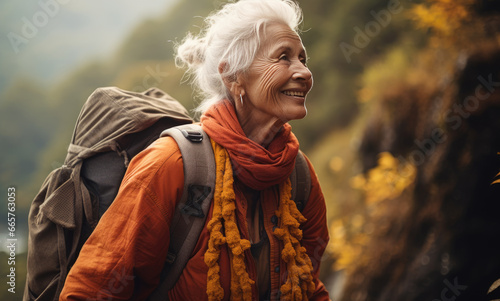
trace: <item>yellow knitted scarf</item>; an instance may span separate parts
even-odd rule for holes
[[[230,159],[226,150],[212,140],[212,146],[214,150],[216,165],[216,182],[214,196],[213,215],[207,226],[210,236],[204,259],[209,268],[207,278],[207,291],[208,299],[212,301],[222,300],[224,296],[224,291],[220,283],[220,268],[218,262],[222,245],[227,244],[230,251],[231,261],[231,283],[230,292],[231,300],[252,300],[252,285],[256,282],[249,277],[246,267],[244,251],[250,248],[250,241],[241,237],[236,220],[235,209],[235,195],[233,187],[233,174]],[[276,214],[280,221],[280,227],[275,229],[274,234],[284,245],[281,255],[287,266],[287,280],[280,288],[282,300],[306,300],[315,291],[315,285],[312,276],[312,265],[305,248],[301,246],[302,232],[299,228],[300,224],[306,220],[296,207],[295,202],[291,200],[291,188],[290,179],[280,185],[280,203]],[[222,231],[224,221],[225,235]]]

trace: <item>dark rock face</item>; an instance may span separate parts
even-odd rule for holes
[[[361,158],[366,171],[376,165],[378,153],[385,151],[414,164],[416,168],[416,178],[412,188],[391,202],[391,211],[386,217],[391,225],[388,230],[379,231],[373,237],[368,253],[369,263],[358,267],[348,279],[342,300],[418,301],[425,300],[491,300],[498,298],[499,292],[487,293],[493,282],[500,278],[500,184],[492,184],[500,170],[500,48],[498,44],[490,41],[459,57],[453,76],[434,85],[423,87],[412,85],[401,85],[386,93],[386,97],[379,102],[377,114],[373,115],[367,126],[361,149]],[[498,2],[484,0],[479,12],[486,14],[498,8]]]

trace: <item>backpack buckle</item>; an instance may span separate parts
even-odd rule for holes
[[[181,130],[180,130],[184,136],[186,138],[192,142],[202,142],[203,138],[203,134],[202,133],[198,131],[188,130],[183,129]]]
[[[171,265],[176,259],[177,255],[169,251],[167,254],[166,263]]]

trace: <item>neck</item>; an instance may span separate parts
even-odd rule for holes
[[[245,135],[251,140],[257,143],[265,148],[267,148],[276,135],[280,132],[285,122],[274,117],[274,118],[264,114],[259,114],[256,110],[249,108],[250,109],[241,108],[236,110],[238,119]]]

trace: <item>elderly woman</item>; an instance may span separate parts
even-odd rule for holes
[[[243,0],[228,4],[207,19],[206,27],[199,37],[188,36],[177,49],[177,62],[185,64],[194,75],[194,82],[205,97],[199,108],[202,128],[210,137],[216,158],[217,170],[215,195],[203,230],[187,264],[168,296],[169,300],[329,300],[328,293],[318,277],[321,258],[328,239],[325,202],[315,174],[309,161],[311,180],[310,197],[301,213],[290,198],[290,176],[300,146],[287,121],[303,118],[306,114],[305,99],[312,86],[312,75],[306,64],[307,55],[297,30],[302,16],[299,6],[289,0]],[[116,199],[87,242],[66,281],[60,300],[125,299],[145,299],[157,285],[169,243],[169,224],[183,188],[183,162],[178,146],[171,137],[160,139],[132,160]]]

